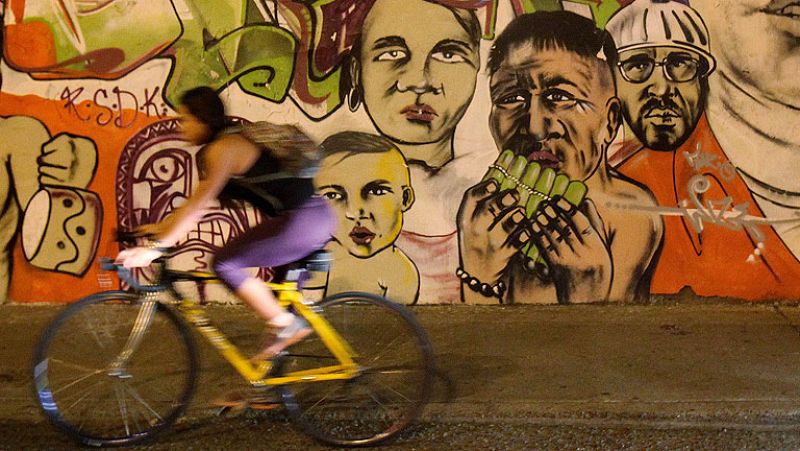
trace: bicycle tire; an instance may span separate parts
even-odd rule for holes
[[[367,293],[350,292],[333,295],[321,301],[322,314],[355,352],[354,359],[360,367],[359,375],[350,380],[318,381],[281,385],[278,389],[290,418],[303,432],[325,444],[337,446],[370,446],[385,442],[395,437],[417,419],[431,395],[435,369],[432,347],[424,330],[408,309],[385,298]],[[336,360],[317,336],[313,334],[293,347],[276,362],[279,372],[285,374],[300,370],[335,364]],[[403,387],[393,386],[392,381],[401,382]],[[396,356],[402,358],[395,360],[389,359]]]
[[[34,391],[40,407],[55,427],[82,445],[99,447],[137,444],[153,438],[172,424],[183,414],[194,392],[198,368],[197,350],[188,325],[170,308],[160,303],[156,304],[150,324],[123,369],[111,365],[125,345],[141,306],[140,295],[121,291],[107,291],[86,297],[67,307],[46,328],[36,349],[33,371]]]

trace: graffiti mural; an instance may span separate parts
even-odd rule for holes
[[[97,290],[105,281],[94,261],[120,251],[112,232],[164,219],[198,185],[198,151],[180,138],[175,108],[183,91],[205,84],[220,93],[234,121],[267,121],[296,124],[321,144],[325,155],[317,180],[318,191],[337,211],[340,225],[327,247],[337,258],[330,272],[313,281],[326,294],[355,289],[383,294],[405,304],[464,303],[471,304],[629,302],[682,293],[750,300],[795,300],[800,294],[800,181],[794,174],[800,149],[796,134],[800,105],[797,5],[778,1],[575,0],[0,0],[3,32],[0,36],[0,226],[0,302],[66,302]],[[223,245],[265,218],[252,205],[219,205],[181,242],[175,260],[186,269],[209,270],[211,257]],[[218,301],[227,295],[215,289],[200,295]],[[71,286],[67,297],[52,286]],[[267,279],[271,269],[254,269]]]

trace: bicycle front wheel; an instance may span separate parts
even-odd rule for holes
[[[342,293],[327,298],[320,302],[324,317],[355,353],[353,357],[359,368],[358,374],[352,379],[325,381],[305,381],[279,387],[289,415],[303,431],[324,443],[339,446],[369,446],[388,440],[403,430],[418,417],[430,396],[434,372],[434,362],[431,345],[424,331],[410,312],[402,306],[379,296],[363,293]],[[317,336],[313,335],[291,348],[278,364],[282,374],[334,365],[336,360]]]
[[[83,445],[94,446],[117,446],[138,443],[152,437],[170,425],[183,413],[194,390],[197,372],[197,353],[188,327],[174,311],[159,303],[149,303],[147,309],[139,296],[121,291],[110,291],[89,296],[69,306],[52,321],[44,333],[35,353],[34,380],[37,398],[44,412],[55,426]]]

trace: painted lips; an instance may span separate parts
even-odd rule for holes
[[[358,245],[367,245],[374,239],[376,235],[367,228],[359,226],[355,226],[351,231],[349,235],[353,242]]]
[[[528,161],[533,162],[537,162],[541,165],[545,167],[557,168],[559,164],[558,158],[552,153],[548,151],[542,150],[533,151],[528,154]]]
[[[406,117],[408,121],[427,122],[432,122],[438,114],[433,108],[425,104],[413,104],[402,109],[400,113]]]
[[[674,120],[681,117],[675,111],[668,109],[651,109],[645,116],[645,118],[650,119],[654,119],[659,120],[670,123]]]

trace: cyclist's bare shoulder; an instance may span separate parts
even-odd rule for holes
[[[237,134],[229,134],[220,136],[207,146],[204,157],[209,166],[213,166],[223,162],[232,163],[234,173],[239,173],[246,172],[258,158],[261,152],[260,148],[242,136]]]

